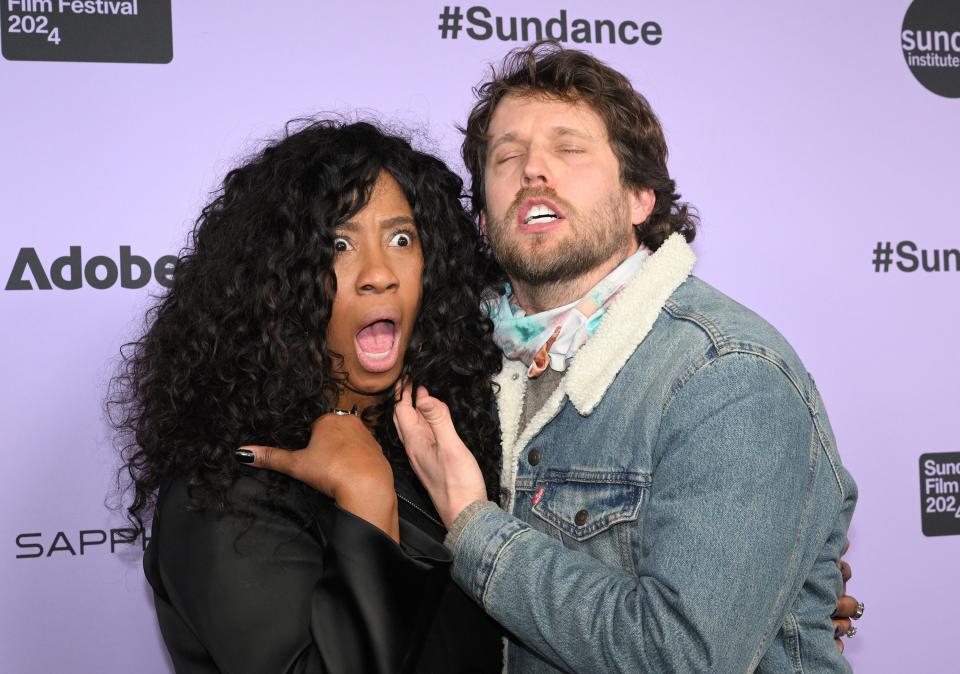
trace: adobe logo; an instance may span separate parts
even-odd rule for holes
[[[163,287],[171,287],[174,273],[178,258],[172,255],[162,256],[152,265],[145,257],[132,254],[130,246],[119,246],[119,260],[101,255],[92,256],[84,262],[81,246],[69,246],[69,254],[55,258],[47,269],[33,247],[21,248],[6,283],[5,290],[77,290],[85,285],[98,290],[111,288],[119,282],[121,288],[132,289],[144,288],[154,277]]]

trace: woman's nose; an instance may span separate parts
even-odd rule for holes
[[[361,293],[380,293],[395,290],[399,284],[398,278],[390,266],[383,252],[379,250],[366,252],[363,254],[362,267],[357,277],[356,284],[357,291]]]

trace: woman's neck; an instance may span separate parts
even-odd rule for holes
[[[356,391],[346,386],[341,387],[335,407],[338,409],[350,411],[355,407],[360,414],[368,407],[374,406],[384,400],[387,393],[367,394]]]

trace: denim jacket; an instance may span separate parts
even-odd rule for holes
[[[453,576],[513,636],[507,654],[509,672],[800,672],[849,671],[849,666],[835,648],[830,618],[842,583],[837,567],[856,500],[856,486],[837,455],[833,434],[815,384],[788,343],[765,321],[690,274],[695,257],[685,241],[675,234],[655,252],[608,312],[598,332],[579,350],[558,388],[517,437],[526,378],[523,364],[505,360],[498,403],[503,436],[504,510],[486,507],[469,520],[455,543]]]

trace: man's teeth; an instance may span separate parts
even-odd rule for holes
[[[528,224],[534,220],[539,219],[557,219],[559,216],[547,206],[540,204],[534,206],[528,211],[526,216],[524,219],[524,224]]]

